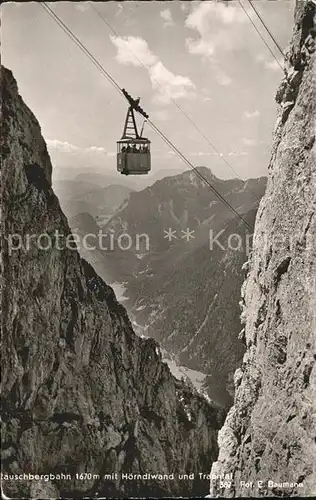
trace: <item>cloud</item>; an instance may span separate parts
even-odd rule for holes
[[[227,75],[219,70],[216,75],[215,74],[217,80],[219,84],[223,86],[227,86],[231,84],[233,80]]]
[[[107,154],[107,152],[104,147],[101,147],[93,146],[88,148],[87,148],[84,150],[89,151],[99,153]]]
[[[212,65],[212,74],[220,85],[225,86],[232,84],[232,79],[225,73],[221,69],[215,57],[216,49],[216,45],[211,40],[207,41],[202,38],[195,40],[191,38],[187,38],[185,42],[189,52],[192,54],[199,55],[206,59],[209,59]]]
[[[246,111],[244,111],[243,116],[244,118],[248,119],[252,119],[260,116],[260,111],[258,110],[256,110],[252,112]]]
[[[115,17],[118,17],[121,13],[123,10],[123,5],[120,3],[118,3],[117,6],[117,11],[115,15]]]
[[[188,77],[180,75],[176,75],[166,68],[156,55],[150,50],[146,41],[139,37],[128,36],[124,38],[120,37],[110,36],[111,41],[115,46],[117,50],[116,59],[120,64],[128,65],[132,65],[137,67],[144,66],[148,68],[151,83],[153,89],[156,93],[154,100],[159,103],[168,104],[172,99],[185,98],[189,98],[195,96],[195,85]]]
[[[170,9],[165,9],[160,12],[160,16],[164,21],[164,26],[167,27],[172,26],[175,24],[172,18],[172,15]]]
[[[191,153],[191,156],[196,157],[207,157],[214,156],[222,158],[229,157],[234,157],[247,156],[250,154],[246,151],[231,151],[227,153],[225,153],[213,151],[214,152],[195,152]]]
[[[76,152],[80,150],[80,148],[66,141],[60,141],[56,139],[47,139],[46,144],[47,142],[48,149],[66,153],[72,153]]]
[[[185,4],[187,3],[182,2],[180,7],[182,11],[187,12],[189,11],[189,5]]]
[[[115,163],[114,157],[116,156],[116,152],[108,151],[103,147],[98,146],[82,147],[73,144],[66,141],[62,141],[55,139],[48,139],[47,142],[48,149],[54,166],[68,166],[72,168],[84,167],[85,169],[88,166],[92,168],[101,168],[105,165],[114,165]]]
[[[265,68],[275,71],[278,71],[280,69],[280,65],[279,64],[276,60],[271,60],[273,61],[265,61],[264,64]]]
[[[211,64],[212,68],[212,74],[217,82],[222,86],[229,86],[232,82],[230,76],[223,71],[220,64],[226,57],[222,52],[237,50],[245,45],[243,31],[239,26],[246,21],[243,12],[235,5],[228,5],[221,2],[216,2],[201,2],[196,6],[193,7],[186,19],[185,24],[186,27],[197,32],[197,37],[187,37],[185,41],[186,47],[190,54],[198,55]]]
[[[85,12],[89,10],[90,6],[89,6],[88,2],[80,2],[82,3],[77,3],[75,6],[75,8],[79,11],[84,13]]]
[[[129,36],[123,38],[110,35],[110,40],[115,46],[117,50],[116,59],[120,64],[129,65],[133,65],[137,67],[144,65],[145,66],[150,66],[156,63],[158,59],[150,50],[146,41],[140,37]]]
[[[197,156],[201,157],[208,156],[216,156],[219,154],[216,152],[194,152],[190,154],[193,156]]]
[[[94,146],[87,147],[83,148],[73,144],[66,141],[62,141],[55,139],[47,139],[46,144],[47,142],[48,149],[53,152],[56,152],[70,154],[84,153],[108,155],[109,154],[104,147]]]
[[[258,54],[256,57],[256,61],[263,64],[265,68],[270,70],[275,71],[280,70],[280,66],[281,65],[282,67],[282,61],[280,61],[280,65],[279,65],[279,64],[276,59],[271,60],[267,60],[265,56],[262,54]]]
[[[215,47],[211,40],[206,41],[202,38],[195,40],[192,38],[186,38],[185,43],[188,50],[191,54],[201,55],[207,58],[208,58],[214,55],[215,51]]]
[[[252,147],[256,145],[257,144],[255,140],[248,138],[243,138],[242,140],[243,144],[245,144],[247,146]]]
[[[249,153],[245,151],[235,152],[237,151],[232,151],[228,153],[228,156],[232,157],[233,156],[247,156]]]
[[[248,152],[244,151],[236,152],[238,151],[232,151],[226,154],[220,153],[213,151],[215,152],[195,152],[191,153],[193,157],[194,156],[200,156],[198,157],[207,156],[218,156],[222,157],[229,156],[231,157],[236,156],[245,156],[249,154]]]
[[[152,118],[154,118],[161,121],[168,121],[170,120],[170,116],[167,110],[163,109],[159,109],[161,110],[153,111],[155,112],[151,113]]]
[[[233,29],[240,31],[240,27],[236,25],[246,22],[243,13],[235,6],[227,5],[220,2],[201,2],[196,6],[188,16],[185,22],[186,27],[198,32],[199,38],[195,40],[187,37],[186,44],[190,53],[203,55],[207,57],[213,56],[217,49],[228,50],[234,48],[235,40],[230,36]]]
[[[186,98],[195,96],[195,84],[187,77],[180,75],[175,75],[164,66],[160,60],[150,69],[150,75],[153,88],[156,92],[155,100],[162,103],[169,103],[171,99]]]
[[[201,2],[194,8],[187,18],[185,24],[188,28],[196,29],[202,37],[205,33],[209,33],[210,25],[212,21],[219,22],[227,26],[238,23],[245,23],[245,18],[242,12],[235,6],[225,4],[221,2]]]

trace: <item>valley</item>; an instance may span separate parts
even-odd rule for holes
[[[100,276],[110,283],[143,335],[156,339],[167,354],[173,373],[185,373],[195,383],[196,379],[195,372],[199,373],[199,387],[217,404],[227,408],[232,402],[233,394],[232,376],[244,353],[244,347],[238,336],[241,330],[239,298],[241,285],[246,275],[243,267],[249,256],[252,236],[241,220],[229,211],[194,172],[187,171],[173,176],[168,176],[139,191],[127,190],[116,185],[116,192],[122,196],[111,206],[111,199],[104,201],[113,186],[103,187],[103,196],[89,198],[95,205],[89,211],[67,214],[72,231],[79,235],[82,240],[86,234],[102,235],[103,247],[97,246],[90,250],[82,243],[80,252],[96,269]],[[199,171],[239,212],[250,227],[254,224],[256,210],[266,184],[266,178],[242,180],[238,179],[220,180],[207,167],[199,167]],[[76,196],[77,207],[86,207],[87,192]],[[62,193],[57,191],[62,205],[66,206]]]

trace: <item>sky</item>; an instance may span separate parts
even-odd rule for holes
[[[223,179],[234,177],[247,178],[267,175],[267,170],[277,109],[274,97],[283,75],[282,71],[236,0],[226,2],[214,1],[168,2],[57,2],[48,4],[113,78],[133,96],[141,98],[141,105],[153,121],[195,166],[204,165],[212,169],[214,174]],[[39,3],[29,2],[21,4],[11,2],[2,4],[2,63],[12,70],[18,84],[20,94],[39,120],[53,162],[55,178],[72,178],[80,172],[116,172],[116,141],[121,137],[128,104],[116,90],[49,15]],[[254,4],[281,47],[286,48],[290,39],[293,25],[293,0],[256,0]],[[152,166],[154,170],[174,171],[188,168],[145,123],[144,133],[152,142]],[[240,1],[282,65],[282,57],[246,1]]]

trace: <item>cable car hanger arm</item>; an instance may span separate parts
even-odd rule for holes
[[[140,98],[136,99],[133,99],[129,93],[123,88],[121,91],[128,101],[132,109],[133,109],[138,112],[147,119],[149,118],[149,116],[139,105]]]

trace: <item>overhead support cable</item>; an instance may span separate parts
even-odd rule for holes
[[[241,1],[242,0],[238,0],[238,2],[240,6],[251,23],[253,27],[267,48],[272,56],[275,60],[282,71],[283,73],[284,69],[282,65],[265,39],[253,21],[251,17],[243,5]]]
[[[221,159],[236,176],[241,180],[243,180],[221,152],[218,150],[214,144],[205,134],[200,128],[192,119],[183,109],[176,100],[172,98],[169,93],[159,81],[155,78],[153,76],[150,71],[150,68],[144,64],[134,52],[129,48],[129,52],[134,56],[137,61],[148,73],[151,79],[158,85],[171,101],[184,116],[195,129],[203,138],[208,144],[211,148]],[[118,33],[108,21],[105,16],[101,14],[99,10],[90,2],[89,3],[93,11],[95,11],[98,16],[107,26],[112,32],[116,36],[122,40],[124,40],[122,36]],[[260,200],[254,191],[250,191],[259,202]]]
[[[239,218],[246,227],[251,231],[254,229],[248,223],[237,211],[205,177],[171,141],[167,137],[148,117],[147,121],[155,132],[161,137],[168,146],[172,148],[185,164],[189,166],[195,173],[210,189],[235,216]],[[53,12],[46,2],[40,3],[40,4],[52,18],[75,43],[80,49],[91,61],[99,69],[103,75],[116,89],[120,93],[122,97],[127,98],[126,94],[129,95],[123,88],[122,90],[115,80],[105,69],[81,41],[72,31],[60,18],[57,14]],[[131,100],[135,102],[137,106],[137,100]]]
[[[117,83],[93,55],[84,45],[76,35],[72,31],[61,19],[50,7],[46,2],[40,2],[39,5],[43,7],[61,28],[74,42],[85,55],[90,58],[92,62],[97,68],[120,93],[122,93],[121,89]]]
[[[284,57],[284,53],[282,49],[277,41],[267,26],[262,17],[253,3],[252,0],[248,0],[248,2],[252,9],[255,13],[258,18],[272,40],[280,53],[282,57]]]

